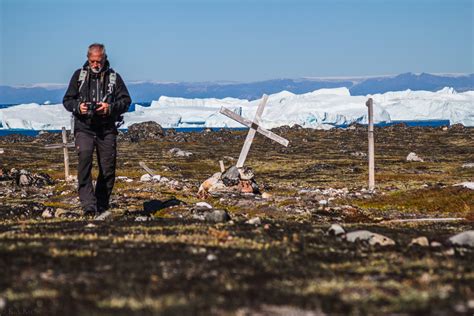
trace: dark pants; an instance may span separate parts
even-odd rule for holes
[[[78,130],[75,135],[76,138],[75,143],[78,156],[78,190],[82,208],[85,209],[99,209],[106,210],[109,206],[109,201],[115,181],[116,155],[116,133],[112,132],[104,133],[90,133]],[[94,149],[96,149],[99,171],[94,193],[91,175]]]

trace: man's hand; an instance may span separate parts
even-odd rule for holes
[[[85,103],[81,103],[79,107],[80,111],[81,114],[85,115],[87,112],[87,105]]]
[[[110,114],[110,104],[103,102],[97,104],[101,105],[96,109],[96,112],[98,115],[105,116],[109,114]]]

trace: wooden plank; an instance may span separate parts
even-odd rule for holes
[[[250,128],[243,146],[240,153],[238,161],[236,165],[237,168],[241,168],[243,167],[249,151],[254,138],[256,133],[256,131],[255,126],[258,130],[258,124],[260,123],[261,119],[268,97],[268,96],[264,94],[261,101],[258,106],[257,109],[255,117],[253,122],[251,128]]]
[[[140,161],[139,164],[149,175],[153,177],[154,175],[155,177],[155,173],[154,170],[148,167],[144,162]]]
[[[374,150],[374,133],[373,110],[373,99],[369,98],[365,105],[368,107],[368,119],[369,123],[368,128],[368,152],[369,174],[369,180],[368,187],[372,192],[375,188],[375,173]]]
[[[379,222],[383,224],[388,223],[404,223],[423,222],[445,222],[458,221],[462,221],[467,220],[464,218],[417,218],[413,219],[396,219]]]
[[[233,112],[226,108],[222,107],[220,110],[220,113],[227,116],[232,119],[238,122],[247,127],[252,129],[253,125],[252,121],[248,120]],[[259,126],[256,131],[269,138],[286,147],[288,146],[289,142],[289,141],[282,137],[274,133]]]
[[[49,144],[45,145],[45,148],[48,149],[57,149],[67,147],[67,148],[71,148],[75,147],[75,144],[73,143],[67,143],[66,145],[62,144]]]
[[[63,148],[64,159],[65,171],[65,180],[68,180],[69,178],[69,160],[67,144],[67,137],[66,128],[64,127],[62,127],[62,138],[64,147]]]
[[[250,128],[243,146],[240,153],[238,161],[236,165],[237,168],[242,168],[244,164],[249,151],[253,140],[256,133],[256,129]]]
[[[261,127],[258,127],[257,132],[259,132],[261,134],[286,147],[289,145],[289,141],[286,139],[272,132]]]

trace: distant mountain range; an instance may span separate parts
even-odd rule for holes
[[[363,95],[410,89],[415,90],[437,91],[445,87],[451,87],[460,92],[474,89],[474,74],[460,75],[438,75],[423,73],[419,74],[405,73],[395,76],[326,78],[279,79],[245,83],[227,82],[212,82],[190,83],[185,82],[171,83],[149,82],[131,82],[127,83],[133,102],[148,102],[154,100],[158,100],[160,96],[191,98],[217,98],[232,97],[251,100],[260,98],[263,93],[270,94],[285,90],[298,94],[305,93],[324,88],[348,87],[352,95]],[[0,86],[0,104],[41,103],[48,101],[52,103],[61,103],[67,85],[45,85],[15,86]]]

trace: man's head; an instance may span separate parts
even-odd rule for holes
[[[88,49],[87,56],[89,64],[90,69],[95,73],[99,73],[104,66],[107,57],[105,47],[103,44],[95,43],[90,45]]]

